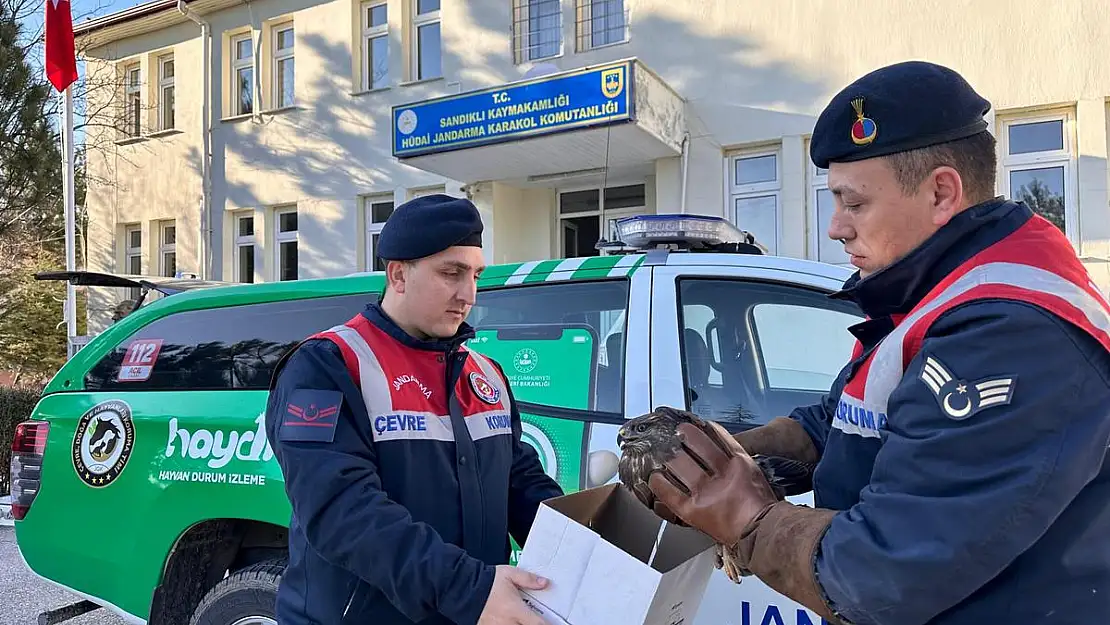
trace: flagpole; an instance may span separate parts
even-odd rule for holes
[[[72,95],[72,86],[67,86],[63,93],[64,108],[63,117],[63,172],[64,178],[63,191],[65,224],[66,270],[71,272],[76,270],[75,250],[76,244],[75,211],[75,196],[74,119],[74,111]],[[77,332],[77,315],[75,287],[71,281],[66,281],[66,290],[67,358],[72,355],[72,345]]]

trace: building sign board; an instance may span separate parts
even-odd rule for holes
[[[600,126],[634,119],[633,82],[633,60],[545,76],[476,91],[396,106],[392,109],[392,126],[393,156],[402,158],[511,141],[579,128]]]

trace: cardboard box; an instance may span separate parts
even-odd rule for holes
[[[517,566],[551,580],[543,591],[527,591],[526,602],[551,625],[675,625],[692,623],[714,569],[714,544],[704,533],[664,522],[619,484],[611,484],[548,500],[541,505]]]

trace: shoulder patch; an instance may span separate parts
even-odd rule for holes
[[[296,389],[282,408],[281,425],[278,438],[282,441],[301,442],[333,442],[343,399],[343,395],[340,391],[315,389]]]
[[[985,378],[972,382],[957,378],[952,374],[948,367],[935,357],[930,356],[925,359],[918,377],[929,389],[936,399],[943,413],[952,420],[964,420],[990,407],[1007,405],[1011,402],[1016,382],[1016,376],[1000,376]]]

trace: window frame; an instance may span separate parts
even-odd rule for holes
[[[1072,109],[1064,110],[1050,110],[1024,114],[1001,115],[996,118],[996,123],[1000,129],[998,144],[1000,174],[997,187],[1004,196],[1016,200],[1010,179],[1011,173],[1039,169],[1062,168],[1064,199],[1064,233],[1077,251],[1081,240],[1079,213],[1080,208],[1077,175],[1078,170],[1077,141],[1075,134],[1075,114]],[[1051,121],[1061,121],[1062,148],[1058,150],[1047,150],[1014,155],[1009,154],[1011,127]]]
[[[392,84],[389,70],[390,52],[389,37],[390,33],[389,22],[389,0],[366,0],[360,4],[361,17],[360,15],[362,54],[361,58],[362,70],[362,88],[365,92],[388,88]],[[387,70],[382,84],[375,85],[373,79],[372,66],[373,41],[384,37],[386,41],[386,62]],[[383,5],[386,9],[386,22],[375,27],[370,24],[372,10]]]
[[[254,212],[246,212],[233,215],[233,257],[232,261],[234,281],[238,283],[255,283],[258,265],[257,256],[259,248],[257,242],[257,220]],[[241,254],[240,249],[250,246],[253,266],[250,282],[243,282],[242,277]],[[242,235],[240,229],[240,223],[247,219],[251,220],[251,235]]]
[[[511,38],[512,56],[515,65],[531,62],[561,58],[565,55],[565,39],[563,35],[563,19],[562,0],[538,0],[538,3],[551,3],[559,8],[552,16],[558,21],[551,29],[557,34],[558,50],[551,54],[542,54],[535,52],[536,48],[532,41],[532,36],[537,33],[547,32],[543,30],[533,31],[531,26],[532,20],[531,12],[533,0],[512,0]],[[546,14],[539,17],[550,17]]]
[[[124,240],[123,244],[124,256],[123,260],[124,264],[123,274],[137,276],[142,274],[142,257],[143,237],[141,224],[130,224],[124,226]],[[134,288],[128,291],[130,299],[137,299],[140,294],[140,289]],[[138,247],[131,246],[132,233],[138,233],[140,239]],[[139,264],[138,271],[132,271],[132,259],[137,259]]]
[[[379,235],[384,227],[385,222],[376,222],[373,218],[373,209],[375,205],[390,204],[390,214],[396,209],[396,202],[393,194],[366,195],[362,199],[362,209],[364,217],[365,231],[365,252],[364,271],[380,271],[374,268],[376,258],[375,253],[374,236]]]
[[[810,224],[808,242],[811,252],[808,256],[815,261],[846,267],[852,267],[849,256],[841,250],[840,262],[834,262],[830,259],[824,259],[821,253],[822,243],[828,241],[827,228],[821,221],[819,198],[820,192],[828,190],[828,171],[809,163],[807,167],[809,178],[808,198],[809,208],[807,215]],[[830,193],[833,203],[834,214],[836,209],[834,196]]]
[[[295,79],[296,73],[295,64],[296,33],[294,24],[292,20],[275,24],[271,29],[272,48],[270,57],[271,67],[271,94],[274,110],[296,107],[296,84]],[[290,88],[291,100],[287,102],[283,101],[283,92],[281,88],[281,70],[283,62],[290,63],[293,68],[293,83]],[[292,42],[288,48],[279,48],[281,35],[286,32],[291,33]]]
[[[773,240],[769,241],[757,238],[758,243],[766,247],[771,255],[778,255],[783,230],[782,219],[783,171],[783,152],[780,145],[735,150],[727,152],[725,160],[725,183],[728,202],[726,209],[727,219],[741,229],[756,234],[739,221],[737,204],[738,200],[774,197],[775,202],[774,227]],[[772,181],[744,184],[736,184],[736,166],[739,161],[760,158],[769,156],[775,156],[775,179]]]
[[[561,187],[556,190],[553,227],[556,233],[556,247],[553,257],[564,258],[565,242],[564,221],[586,217],[598,217],[599,240],[609,236],[614,220],[629,217],[649,214],[647,184],[644,180],[607,180],[604,185],[598,184],[587,184]],[[609,209],[605,208],[605,190],[632,186],[644,186],[644,201],[642,205]],[[562,196],[583,191],[596,191],[598,198],[598,209],[571,213],[562,213]],[[599,255],[611,255],[602,250]]]
[[[575,26],[576,38],[576,52],[580,53],[608,48],[629,43],[631,38],[630,22],[631,18],[631,11],[627,4],[627,0],[619,0],[623,23],[619,28],[623,31],[620,39],[597,45],[593,45],[594,34],[593,25],[593,14],[594,4],[608,3],[613,0],[575,0],[575,8],[576,22]],[[613,29],[606,28],[606,32]]]
[[[414,82],[434,80],[444,77],[442,45],[443,39],[441,12],[441,8],[423,14],[419,13],[419,0],[411,0],[410,6],[412,18],[411,23],[411,48],[410,79]],[[421,70],[421,49],[420,32],[422,28],[433,24],[439,24],[440,57],[438,62],[439,68],[439,73],[435,75],[423,76]]]
[[[173,53],[161,56],[157,60],[159,81],[158,85],[158,126],[161,131],[176,129],[176,110],[175,87],[176,67]],[[169,123],[166,119],[167,111],[167,101],[166,96],[167,88],[170,92],[169,107]],[[173,68],[171,76],[166,77],[166,68],[167,64]]]
[[[137,62],[131,62],[123,66],[124,84],[124,99],[123,134],[128,138],[142,137],[142,92],[143,88],[141,63]]]
[[[294,281],[300,279],[299,264],[299,229],[300,217],[297,206],[290,206],[273,209],[274,251],[274,281]],[[296,247],[298,260],[294,268],[296,276],[290,280],[282,277],[282,243],[294,243]],[[297,214],[297,230],[282,232],[281,227],[281,216],[287,214]]]
[[[176,235],[176,223],[173,219],[158,223],[159,240],[158,272],[161,277],[175,277],[177,272]],[[165,274],[168,268],[167,255],[173,255],[174,274],[170,275]],[[167,244],[167,232],[172,230],[174,242]]]
[[[249,32],[242,34],[230,37],[230,45],[231,79],[232,87],[231,92],[232,116],[240,116],[253,115],[257,109],[256,95],[255,54],[253,32]],[[240,90],[239,73],[245,69],[250,69],[249,94],[250,110],[245,111],[241,109],[243,102],[242,94]],[[238,58],[239,43],[245,41],[249,43],[250,56],[245,59]]]

